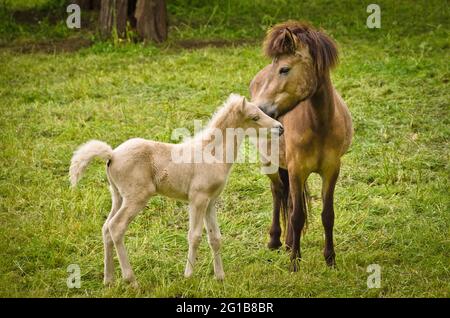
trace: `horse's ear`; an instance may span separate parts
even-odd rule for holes
[[[286,52],[294,53],[295,52],[297,48],[297,44],[298,44],[296,39],[292,32],[289,28],[285,28],[283,31],[282,41],[283,51]]]

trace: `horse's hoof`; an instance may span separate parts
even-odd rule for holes
[[[299,257],[295,257],[297,258],[291,259],[290,271],[292,272],[296,272],[298,271],[300,267],[300,263],[301,259]]]
[[[298,265],[296,261],[294,261],[291,263],[290,270],[292,272],[297,272],[299,269],[299,263]]]
[[[324,252],[324,255],[325,261],[328,267],[336,268],[336,263],[335,259],[336,255],[334,252]]]
[[[103,283],[105,287],[112,287],[112,286],[114,282],[114,280],[112,279],[104,279]]]
[[[267,245],[269,249],[274,250],[275,250],[279,249],[282,245],[281,241],[279,240],[271,240]]]

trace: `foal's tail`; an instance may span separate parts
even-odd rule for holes
[[[70,180],[72,187],[75,187],[90,162],[96,157],[98,157],[106,161],[111,159],[113,151],[111,147],[104,142],[96,140],[92,140],[80,146],[74,153],[72,158],[69,172]]]

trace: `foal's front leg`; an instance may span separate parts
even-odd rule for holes
[[[209,244],[211,248],[214,260],[214,273],[217,280],[223,280],[225,276],[220,252],[221,242],[221,235],[219,227],[217,221],[216,210],[214,205],[216,200],[211,200],[208,206],[205,217],[205,224],[208,236]]]
[[[189,229],[188,238],[189,246],[188,257],[184,274],[187,279],[192,276],[197,255],[198,248],[201,241],[202,234],[203,228],[203,221],[209,201],[208,197],[201,195],[195,195],[191,200],[189,204]]]

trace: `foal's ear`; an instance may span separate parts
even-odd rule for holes
[[[240,106],[240,110],[243,111],[244,111],[247,102],[245,97],[243,97],[242,102]]]

